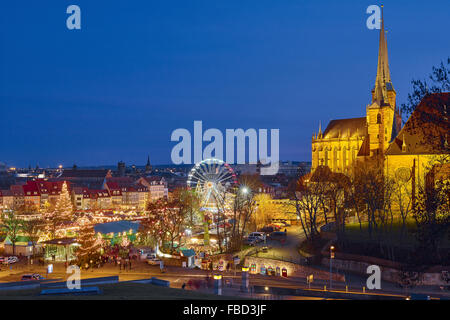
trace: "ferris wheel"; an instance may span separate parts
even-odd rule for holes
[[[187,185],[189,187],[196,190],[197,194],[199,194],[201,202],[201,206],[203,210],[217,210],[217,202],[223,202],[227,192],[237,185],[237,180],[236,175],[230,165],[219,159],[213,158],[206,159],[196,164],[191,170],[188,176]]]

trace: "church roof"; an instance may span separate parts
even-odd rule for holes
[[[326,129],[323,135],[323,139],[328,139],[339,138],[343,139],[360,137],[364,137],[366,133],[366,117],[361,118],[339,119],[335,120],[331,120]]]
[[[367,134],[364,139],[362,144],[358,152],[357,156],[370,156],[370,142],[369,135]]]
[[[448,153],[449,148],[448,143],[450,128],[450,122],[448,117],[450,102],[450,92],[442,93],[430,94],[423,98],[397,136],[388,147],[385,155],[416,154],[437,154]],[[406,148],[406,152],[402,152],[402,147],[404,141]]]
[[[378,57],[377,74],[375,84],[373,102],[377,101],[381,105],[388,101],[387,91],[394,91],[391,80],[388,60],[388,56],[386,36],[384,27],[384,23],[383,6],[382,7],[382,12],[380,32],[379,49]]]

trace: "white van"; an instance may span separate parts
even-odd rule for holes
[[[148,249],[143,249],[139,250],[140,252],[140,259],[142,260],[146,260],[148,257],[152,256],[156,256],[156,252],[154,250]]]

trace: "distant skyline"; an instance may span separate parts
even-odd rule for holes
[[[311,161],[311,137],[321,122],[323,130],[331,119],[364,116],[376,75],[379,30],[368,30],[366,8],[374,1],[272,1],[244,2],[235,0],[223,1],[137,1],[121,2],[77,0],[76,1],[43,1],[4,2],[0,3],[0,161],[16,167],[55,167],[61,164],[65,166],[113,166],[122,160],[128,165],[145,165],[148,154],[152,164],[170,164],[171,149],[177,143],[169,141],[172,131],[178,128],[193,130],[194,119],[203,121],[204,129],[280,129],[280,160]],[[385,1],[384,14],[390,67],[393,85],[397,93],[397,106],[402,104],[411,90],[410,80],[427,78],[433,67],[449,57],[450,45],[441,32],[450,29],[450,2],[446,0],[429,1]],[[80,6],[82,14],[81,30],[67,30],[66,25],[66,9],[71,3]]]

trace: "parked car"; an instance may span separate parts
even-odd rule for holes
[[[264,233],[260,232],[253,232],[248,236],[246,237],[245,242],[250,245],[255,245],[260,242],[264,241],[266,236],[265,235]]]
[[[17,262],[19,261],[18,257],[14,256],[9,256],[8,259],[8,264],[12,264]]]
[[[33,274],[27,274],[22,276],[21,279],[23,281],[41,280],[42,280],[46,279],[39,274],[35,273]]]
[[[287,236],[285,232],[277,231],[270,233],[269,238],[272,240],[281,241],[285,241]]]
[[[285,227],[284,223],[280,222],[277,222],[270,224],[278,228],[282,228]]]
[[[285,226],[280,223],[273,223],[268,225],[269,227],[273,227],[274,229],[274,231],[278,231],[281,230],[282,226],[283,227]]]
[[[150,265],[159,265],[161,260],[154,254],[149,255],[146,259],[147,263]]]
[[[245,243],[251,246],[253,246],[257,244],[258,242],[256,238],[248,238],[248,236],[245,240]]]
[[[13,264],[18,262],[20,260],[15,256],[11,256],[7,257],[2,257],[2,259],[0,259],[0,263],[5,264]]]
[[[248,239],[255,239],[257,243],[258,242],[264,241],[266,236],[264,232],[253,232],[249,234]]]
[[[149,259],[153,257],[156,257],[156,253],[154,252],[145,252],[141,254],[141,259],[144,260]]]
[[[275,231],[277,231],[275,227],[273,226],[266,226],[257,231],[265,233],[267,235]]]

